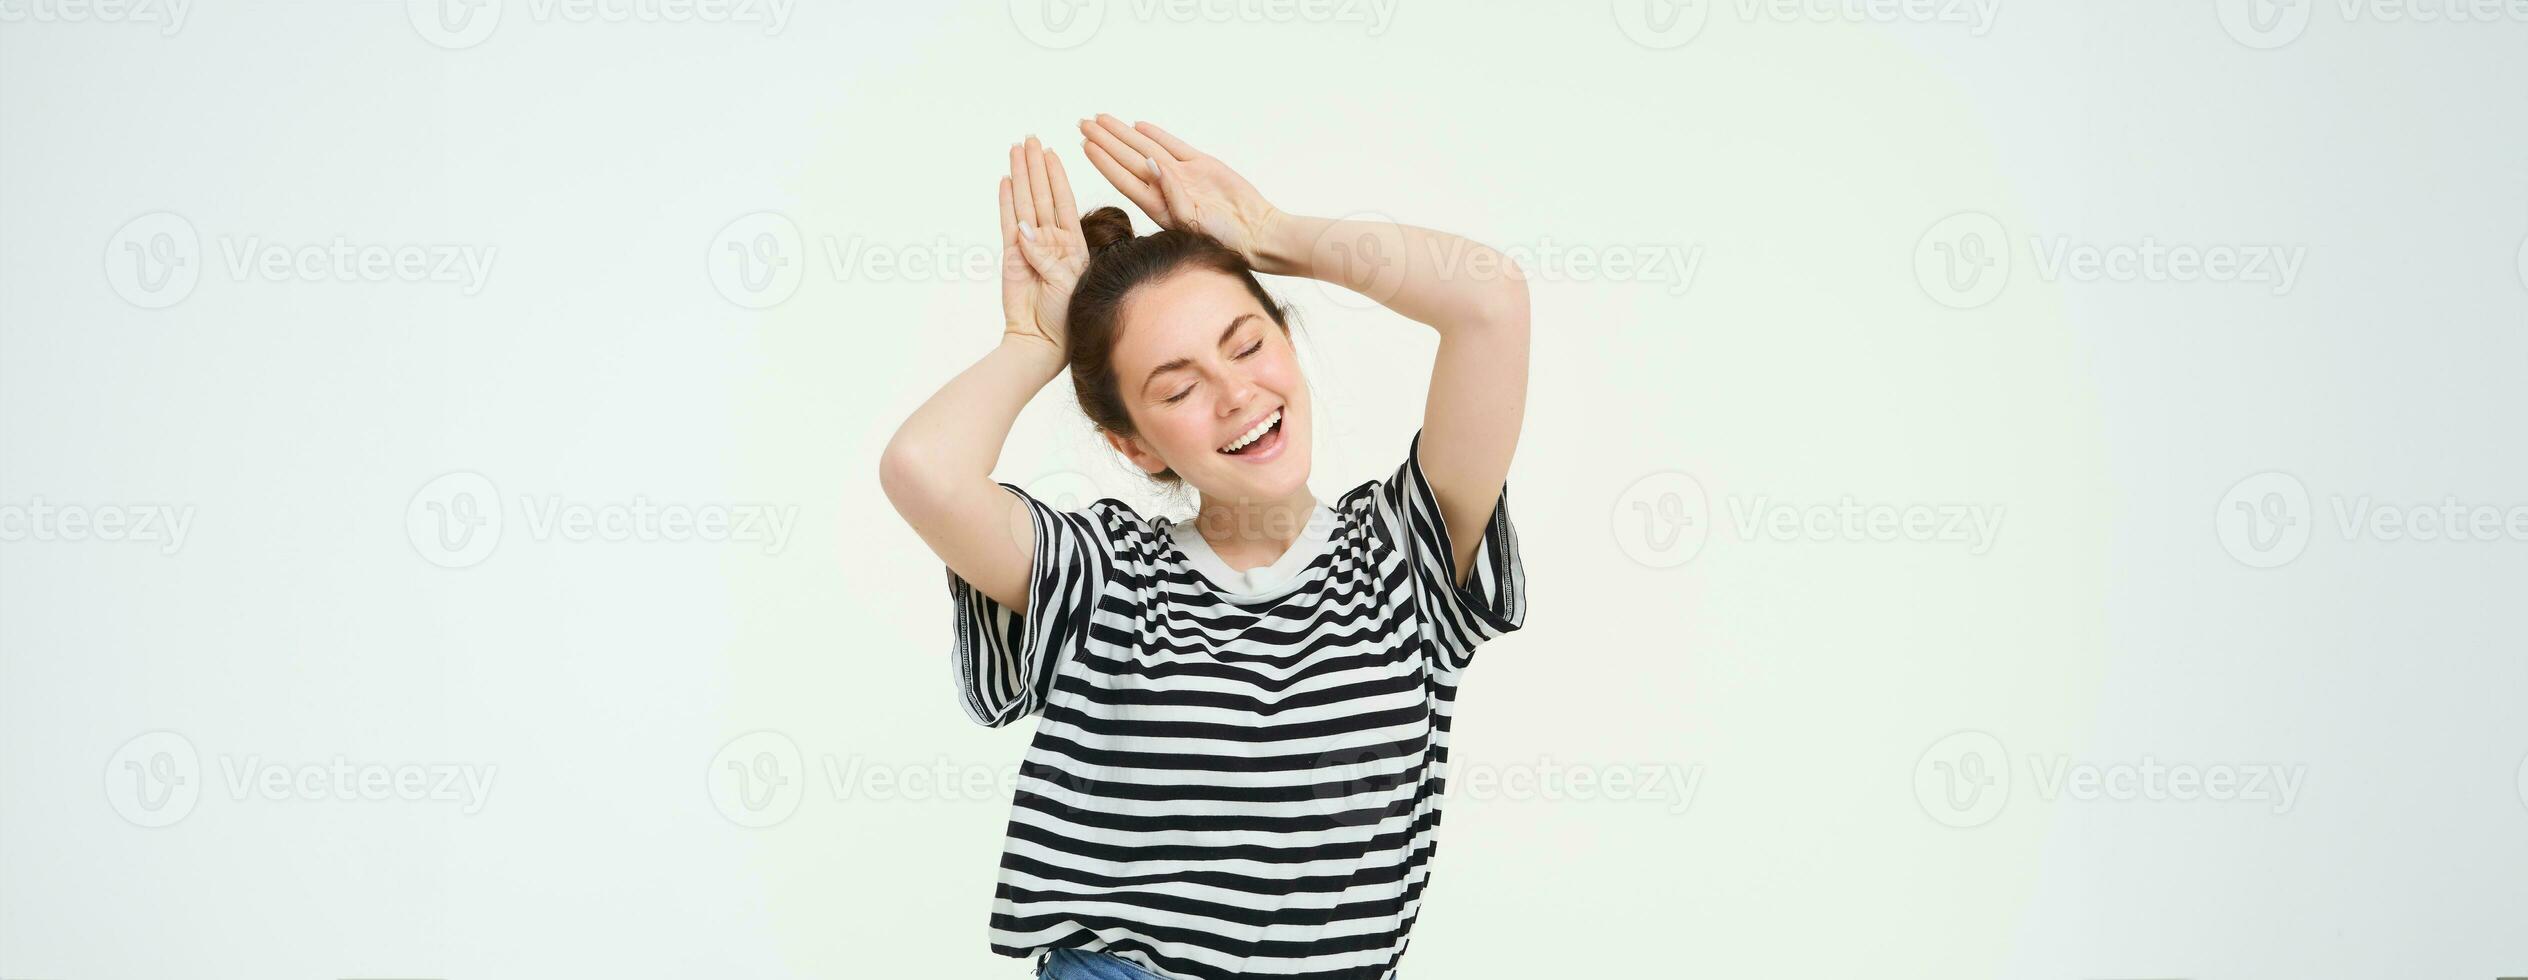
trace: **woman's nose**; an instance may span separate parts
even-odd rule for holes
[[[1232,374],[1223,380],[1224,396],[1221,400],[1221,415],[1225,418],[1234,418],[1245,411],[1245,406],[1257,396],[1259,389],[1250,381],[1241,375]]]

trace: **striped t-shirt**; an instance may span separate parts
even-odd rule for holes
[[[1505,490],[1493,509],[1463,588],[1453,586],[1446,527],[1418,459],[1418,432],[1392,477],[1364,482],[1321,510],[1277,582],[1222,584],[1204,573],[1229,574],[1188,527],[1145,517],[1111,497],[1065,513],[1001,483],[1028,503],[1035,537],[1028,615],[1018,615],[949,573],[956,627],[953,664],[965,711],[989,727],[1041,713],[1018,778],[988,934],[995,953],[1022,958],[1063,946],[1106,951],[1164,976],[1197,980],[1260,976],[1371,980],[1393,976],[1416,917],[1435,851],[1457,679],[1480,643],[1520,627],[1526,610],[1523,572]]]

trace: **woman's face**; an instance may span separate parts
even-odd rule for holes
[[[1139,434],[1128,439],[1108,436],[1118,449],[1149,473],[1169,468],[1211,501],[1280,501],[1305,486],[1310,469],[1309,395],[1288,336],[1238,278],[1210,269],[1190,268],[1133,290],[1123,306],[1112,360],[1120,395]]]

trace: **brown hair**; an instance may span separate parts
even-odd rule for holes
[[[1129,216],[1118,207],[1097,208],[1080,219],[1091,259],[1074,289],[1067,308],[1064,349],[1075,392],[1083,412],[1100,429],[1128,437],[1136,434],[1112,364],[1113,350],[1120,333],[1120,313],[1132,290],[1193,267],[1235,276],[1287,335],[1289,327],[1287,310],[1265,291],[1242,255],[1206,234],[1170,229],[1135,237]],[[1170,469],[1153,474],[1153,479],[1174,483],[1179,477]]]

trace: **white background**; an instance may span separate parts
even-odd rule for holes
[[[1028,731],[971,726],[950,694],[945,576],[878,492],[878,450],[907,412],[996,338],[993,188],[1009,142],[1037,132],[1063,152],[1084,204],[1121,203],[1080,156],[1072,120],[1099,111],[1163,122],[1295,212],[1380,215],[1463,233],[1520,255],[1534,284],[1534,384],[1510,494],[1532,584],[1527,628],[1486,647],[1464,690],[1444,848],[1402,976],[2483,977],[2528,973],[2528,667],[2519,612],[2528,544],[2520,369],[2528,351],[2528,5],[2249,3],[1919,5],[1093,2],[746,6],[245,2],[120,9],[0,0],[0,973],[12,977],[1025,976],[983,941],[1007,789],[938,787],[1013,767]],[[1430,332],[1307,281],[1271,282],[1294,305],[1321,414],[1313,486],[1327,496],[1393,469],[1418,421]],[[1097,445],[1062,382],[1029,408],[1001,461],[1004,480],[1176,511]],[[572,534],[541,515],[635,507],[792,515],[785,540]],[[2175,254],[2296,256],[2291,280],[2212,274]],[[394,249],[482,261],[486,278],[395,276]],[[183,538],[98,530],[93,514],[185,516]],[[409,796],[333,784],[334,763],[433,784]],[[345,246],[271,277],[232,258]],[[1947,513],[1999,519],[1989,538],[1940,533]],[[1658,791],[1611,793],[1601,780],[1658,771]],[[756,290],[742,252],[792,263]],[[2218,800],[2164,778],[2242,779]]]

